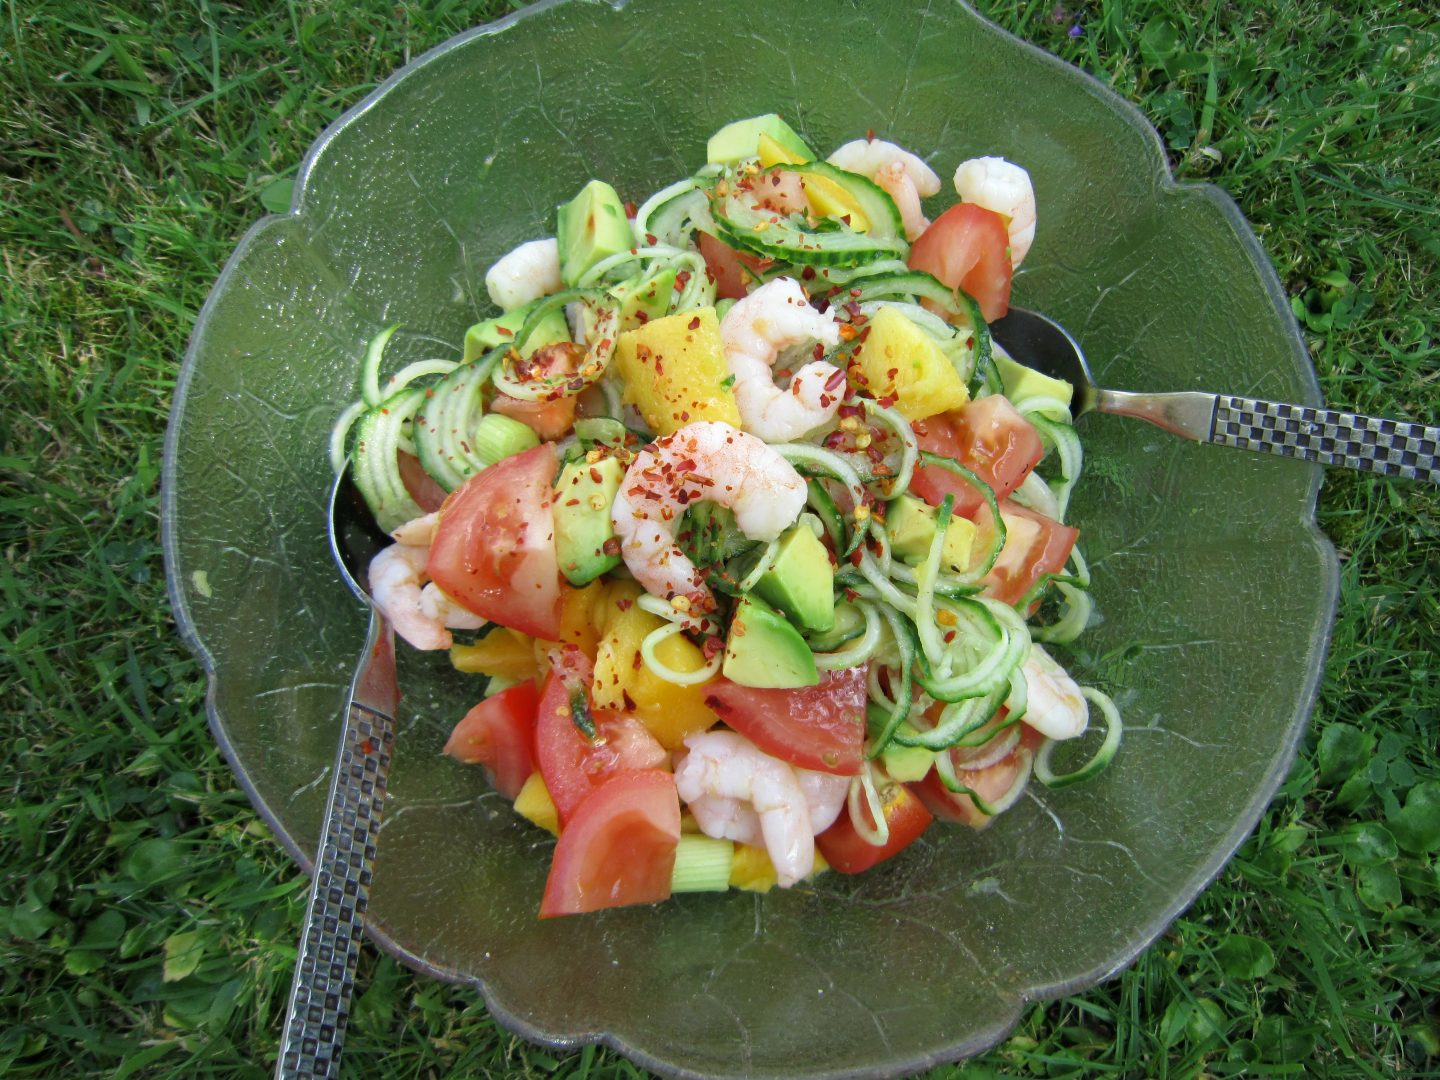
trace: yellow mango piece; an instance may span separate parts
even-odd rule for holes
[[[557,836],[559,832],[558,813],[539,771],[531,774],[524,783],[513,804],[517,813],[539,827]]]
[[[730,879],[730,885],[735,888],[755,892],[767,892],[777,884],[777,878],[773,864],[764,848],[737,842],[735,846]]]
[[[870,221],[853,197],[840,185],[827,177],[810,176],[802,178],[802,187],[815,217],[831,217],[845,222],[852,230],[866,233],[870,227]]]
[[[597,642],[597,635],[593,623],[593,606],[603,594],[604,586],[596,580],[581,588],[574,588],[562,585],[561,627],[559,640],[531,639],[536,676],[543,679],[549,670],[548,653],[554,648],[569,644],[577,645],[588,657],[594,658]]]
[[[767,168],[779,164],[797,164],[807,162],[808,158],[798,155],[787,149],[765,132],[761,132],[758,138],[758,152],[759,162],[762,167]]]
[[[754,892],[766,892],[776,885],[778,880],[772,861],[764,848],[735,842],[730,881],[731,887]],[[811,880],[829,869],[829,865],[817,847],[814,858],[814,867],[805,880]]]
[[[645,665],[639,651],[646,635],[666,624],[664,620],[640,608],[634,601],[642,591],[634,582],[616,582],[609,587],[602,606],[605,613],[596,619],[603,627],[598,641],[591,694],[594,708],[624,711],[640,719],[666,750],[678,749],[687,735],[713,727],[719,717],[704,704],[706,685],[679,686],[662,679]],[[655,651],[661,662],[683,672],[696,671],[705,665],[700,649],[678,634],[663,641]]]
[[[740,427],[740,415],[729,383],[730,375],[719,333],[719,325],[712,306],[652,320],[640,327],[619,333],[614,357],[625,386],[625,400],[637,407],[653,432],[661,435],[670,433],[690,423],[703,420],[723,421]]]
[[[472,645],[454,644],[450,650],[450,658],[453,666],[460,671],[507,679],[519,682],[537,675],[533,638],[505,627],[497,627]]]
[[[897,410],[909,420],[914,421],[961,407],[969,401],[968,390],[950,360],[931,337],[915,323],[893,307],[882,306],[868,322],[866,335],[854,354],[849,372],[850,379],[878,399],[893,398]]]

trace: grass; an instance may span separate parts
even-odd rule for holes
[[[5,723],[0,748],[0,1072],[7,1076],[266,1077],[273,1059],[306,884],[257,822],[212,743],[204,721],[202,677],[169,620],[157,536],[158,465],[169,397],[194,313],[241,230],[278,196],[315,133],[409,55],[507,10],[503,2],[274,4],[9,2],[0,29],[0,179],[5,197],[0,304],[7,353],[0,374],[0,695]],[[1224,874],[1130,970],[1083,995],[1031,1007],[1006,1043],[948,1076],[1440,1076],[1440,930],[1434,801],[1440,721],[1440,499],[1436,490],[1331,471],[1320,499],[1319,520],[1343,555],[1343,597],[1312,735],[1280,796]],[[1292,297],[1329,402],[1434,423],[1440,408],[1440,35],[1425,6],[1400,0],[1208,2],[996,0],[979,5],[1005,26],[1093,72],[1140,106],[1162,131],[1178,176],[1215,181],[1240,201]],[[472,994],[420,978],[371,952],[363,960],[346,1070],[352,1076],[631,1075],[637,1070],[605,1051],[549,1054],[498,1029]]]

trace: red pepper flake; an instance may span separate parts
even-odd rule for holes
[[[702,655],[707,662],[724,649],[724,643],[718,636],[710,635],[705,638],[701,647]]]
[[[501,326],[497,326],[497,332],[505,337],[513,336],[513,332],[511,329]]]
[[[633,602],[630,598],[622,597],[616,601],[616,606],[622,613],[627,611],[633,606]]]
[[[816,276],[816,272],[814,267],[806,265],[802,270],[800,275],[802,280],[807,281],[813,280]]]
[[[837,368],[827,379],[824,385],[824,390],[833,392],[838,389],[845,381],[845,373]]]
[[[579,505],[579,498],[573,498],[566,501],[563,505],[568,506],[566,507]]]
[[[634,219],[638,212],[638,206],[632,201],[624,201],[624,210],[627,218]]]
[[[627,691],[622,690],[622,701],[626,711],[634,711],[637,707],[634,700]]]
[[[641,654],[637,651],[632,660],[632,670],[640,670],[643,662]]]
[[[602,546],[603,553],[608,556],[616,556],[620,555],[621,545],[619,538],[613,536],[606,539]]]
[[[850,323],[840,323],[838,330],[840,339],[847,342],[853,340],[857,335],[856,329]]]
[[[849,555],[849,560],[852,566],[859,567],[863,560],[863,552],[862,548],[858,547]]]
[[[682,290],[688,283],[691,277],[691,273],[686,270],[682,270],[676,273],[675,282],[675,286],[676,290]]]
[[[889,408],[893,406],[897,400],[896,396],[892,394],[877,399],[877,404],[883,408]]]
[[[658,237],[648,232],[645,236],[646,243],[651,246],[658,244]]]
[[[689,330],[695,330],[699,329],[701,322],[700,318],[697,316],[692,318],[687,325]]]

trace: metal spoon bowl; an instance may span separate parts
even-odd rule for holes
[[[1187,439],[1291,457],[1385,475],[1440,483],[1440,427],[1257,399],[1200,392],[1140,393],[1102,389],[1096,386],[1081,347],[1062,326],[1033,311],[1012,307],[1007,315],[989,326],[993,339],[1019,362],[1073,386],[1072,414],[1076,419],[1091,411],[1137,417]]]
[[[395,716],[399,701],[392,630],[364,585],[369,559],[390,541],[377,527],[350,479],[348,465],[332,486],[328,507],[329,543],[341,576],[351,590],[370,606],[369,632],[349,693],[315,866],[275,1076],[281,1080],[336,1077],[348,1018],[394,742]]]

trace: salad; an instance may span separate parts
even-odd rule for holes
[[[444,751],[483,769],[521,816],[558,836],[539,914],[548,917],[664,900],[676,892],[790,887],[824,870],[857,874],[899,854],[937,820],[982,828],[1019,799],[1031,778],[1054,788],[1094,776],[1116,753],[1122,724],[1106,694],[1077,684],[1045,647],[1073,642],[1091,616],[1087,569],[1065,512],[1083,460],[1069,412],[1072,388],[1003,354],[986,328],[1008,310],[1011,282],[1035,235],[1035,198],[1025,170],[996,157],[963,162],[954,175],[959,200],[930,222],[921,203],[942,187],[923,159],[871,134],[821,159],[777,114],[732,122],[709,139],[705,166],[634,205],[596,178],[557,211],[554,236],[522,244],[493,264],[485,284],[502,313],[467,330],[461,359],[416,362],[381,380],[392,326],[371,341],[361,372],[361,397],[338,418],[330,448],[337,474],[348,466],[379,526],[394,538],[369,566],[371,594],[398,634],[417,649],[448,649],[455,668],[488,677],[484,698],[457,723]],[[1093,708],[1104,724],[1098,747],[1078,769],[1056,773],[1055,747],[1088,731]]]

